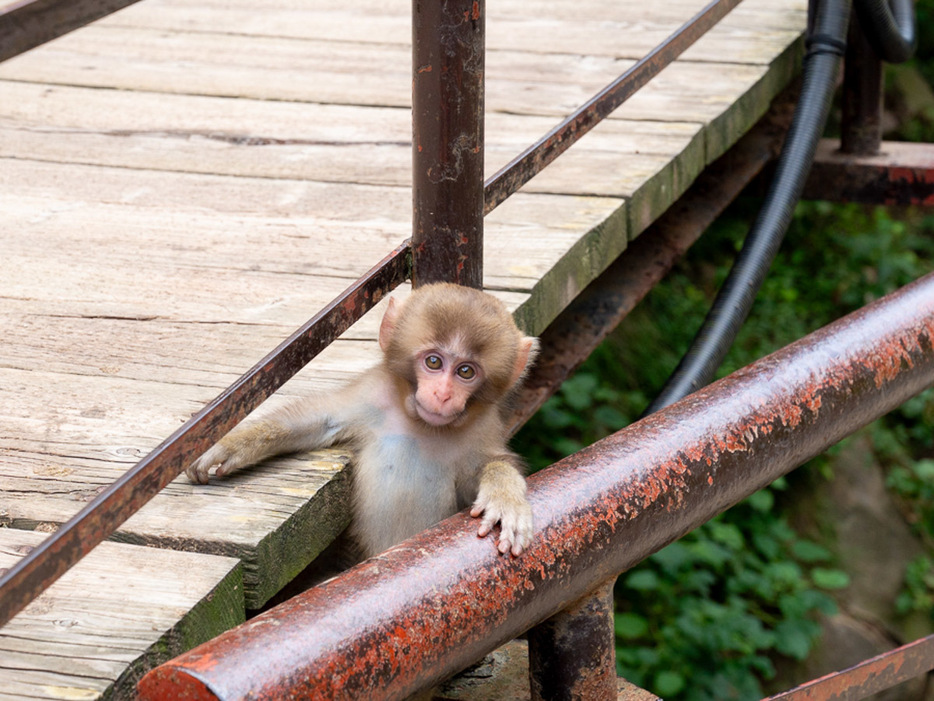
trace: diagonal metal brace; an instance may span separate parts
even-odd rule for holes
[[[887,689],[934,669],[934,634],[871,658],[848,669],[821,677],[790,690],[770,697],[763,701],[854,701]]]

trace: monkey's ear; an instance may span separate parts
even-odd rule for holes
[[[519,343],[519,347],[515,365],[511,379],[510,387],[514,385],[522,379],[534,361],[539,351],[539,339],[532,337],[522,337]]]
[[[402,305],[396,301],[396,299],[391,297],[388,302],[388,306],[381,322],[378,337],[378,341],[381,349],[386,352],[389,346]]]

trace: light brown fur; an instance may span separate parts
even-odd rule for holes
[[[518,383],[536,355],[537,340],[523,336],[502,304],[488,294],[449,284],[435,284],[418,289],[401,305],[392,300],[380,328],[379,341],[384,354],[383,362],[331,396],[309,398],[238,426],[186,470],[192,482],[206,483],[212,467],[218,477],[277,454],[324,447],[347,441],[355,449],[353,514],[350,534],[362,556],[370,557],[470,505],[472,515],[481,519],[478,534],[485,537],[498,522],[501,527],[498,549],[518,556],[531,540],[532,516],[526,497],[521,460],[507,448],[500,412],[502,400]]]

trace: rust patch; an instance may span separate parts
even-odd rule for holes
[[[499,644],[564,609],[596,587],[933,383],[934,359],[930,332],[934,319],[934,273],[647,418],[529,478],[529,497],[537,523],[532,546],[519,558],[500,557],[493,540],[476,538],[476,522],[463,513],[171,662],[172,670],[190,670],[190,676],[159,667],[149,674],[185,684],[196,677],[222,698],[355,697],[402,698],[467,666]],[[581,688],[590,683],[590,673],[576,676]]]

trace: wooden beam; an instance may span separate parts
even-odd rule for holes
[[[879,153],[865,156],[841,153],[838,140],[824,139],[820,143],[812,170],[802,198],[884,205],[934,205],[934,144],[885,141],[881,143]]]

